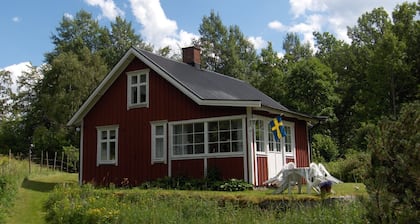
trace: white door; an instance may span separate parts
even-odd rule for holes
[[[268,170],[268,178],[271,178],[275,176],[280,172],[284,165],[284,157],[282,154],[281,142],[277,142],[271,137],[269,137],[269,145],[267,162]]]

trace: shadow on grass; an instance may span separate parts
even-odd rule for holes
[[[60,183],[49,183],[37,181],[26,179],[28,178],[25,178],[22,183],[21,186],[23,188],[40,192],[49,192],[53,190],[55,186],[59,184]]]

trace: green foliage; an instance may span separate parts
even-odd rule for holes
[[[219,186],[219,190],[224,191],[240,191],[251,190],[253,189],[253,185],[246,182],[242,180],[235,179],[231,179],[229,180],[224,182],[223,184]]]
[[[313,137],[312,143],[312,147],[314,155],[314,160],[317,161],[321,162],[325,161],[329,162],[333,160],[335,160],[338,155],[338,149],[336,144],[330,136],[328,136],[320,134],[315,134]]]
[[[0,223],[4,223],[5,219],[14,203],[17,192],[21,182],[27,173],[28,172],[27,168],[27,164],[22,161],[17,161],[13,159],[10,161],[8,157],[4,157],[0,155]]]
[[[45,205],[48,223],[269,223],[288,222],[309,223],[319,222],[328,223],[362,223],[364,214],[363,206],[357,201],[353,202],[328,202],[322,203],[311,201],[306,202],[277,200],[270,201],[264,200],[256,202],[244,198],[233,193],[226,193],[215,195],[209,195],[201,192],[183,191],[141,190],[135,189],[127,190],[105,189],[95,189],[88,185],[80,187],[65,187],[57,188],[50,196]]]
[[[395,121],[385,118],[378,123],[376,130],[369,135],[369,148],[372,154],[367,178],[365,182],[370,198],[368,205],[369,215],[370,220],[375,223],[414,223],[418,221],[420,206],[418,199],[418,195],[420,195],[420,162],[420,102],[416,102],[410,104],[404,105],[399,115],[399,119]]]
[[[330,174],[335,177],[345,182],[354,182],[359,183],[364,181],[366,177],[366,169],[368,166],[370,159],[369,153],[363,152],[359,152],[349,151],[345,156],[345,158],[341,158],[335,161],[330,162],[325,165]]]
[[[200,38],[197,44],[200,45],[202,51],[201,58],[204,63],[201,64],[203,68],[240,79],[247,80],[255,73],[255,69],[257,65],[257,59],[256,52],[252,44],[247,39],[238,26],[232,26],[226,27],[222,22],[221,17],[212,10],[209,16],[204,16],[199,28]]]

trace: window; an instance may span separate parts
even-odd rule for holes
[[[166,122],[158,122],[156,123],[152,123],[152,134],[151,132],[152,140],[152,164],[156,162],[166,162],[166,151],[167,147],[166,140]]]
[[[218,153],[229,153],[242,152],[244,145],[243,118],[238,119],[234,119],[216,120],[195,122],[178,124],[173,124],[171,127],[172,136],[171,137],[172,141],[171,145],[172,151],[172,155],[177,156],[203,155],[209,153],[215,154]]]
[[[230,120],[216,121],[208,122],[208,133],[209,149],[209,153],[221,153],[234,152],[238,152],[243,150],[243,146],[242,121],[240,118],[235,120]]]
[[[265,133],[264,125],[264,121],[262,120],[256,120],[255,123],[255,135],[256,151],[259,152],[265,152],[265,144],[264,131]]]
[[[204,154],[204,123],[190,123],[188,124],[178,124],[173,126],[173,155],[183,155]]]
[[[146,107],[148,106],[149,88],[148,84],[149,82],[149,70],[147,69],[143,69],[145,70],[140,70],[127,73],[127,96],[128,106],[129,108],[142,107]]]
[[[284,136],[285,153],[287,154],[291,154],[293,153],[292,148],[293,150],[292,143],[292,134],[293,136],[292,130],[290,126],[284,126],[285,130],[287,134],[285,138]]]
[[[118,126],[108,126],[106,127],[98,127],[97,130],[97,165],[104,164],[113,164],[117,165],[118,157]]]
[[[272,132],[270,125],[266,125],[268,126],[268,135],[269,151],[272,152],[282,152],[281,147],[281,141],[276,141]]]

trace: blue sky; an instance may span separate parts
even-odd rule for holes
[[[50,37],[55,32],[63,16],[72,17],[81,9],[88,11],[103,25],[108,25],[118,15],[132,22],[133,28],[143,39],[152,44],[157,48],[169,45],[175,48],[189,46],[192,37],[198,37],[198,29],[203,16],[208,16],[212,9],[220,15],[224,25],[238,25],[242,31],[258,50],[266,46],[267,41],[271,41],[275,49],[281,54],[284,37],[287,32],[297,32],[303,41],[308,41],[313,44],[312,31],[330,32],[340,39],[347,41],[346,32],[346,27],[355,25],[358,17],[363,13],[377,7],[384,7],[390,14],[396,5],[405,2],[400,0],[298,0],[261,0],[257,1],[245,0],[240,1],[212,0],[54,0],[29,1],[25,0],[9,0],[0,2],[1,12],[0,17],[0,68],[16,72],[29,62],[37,66],[43,63],[45,53],[53,49]]]

